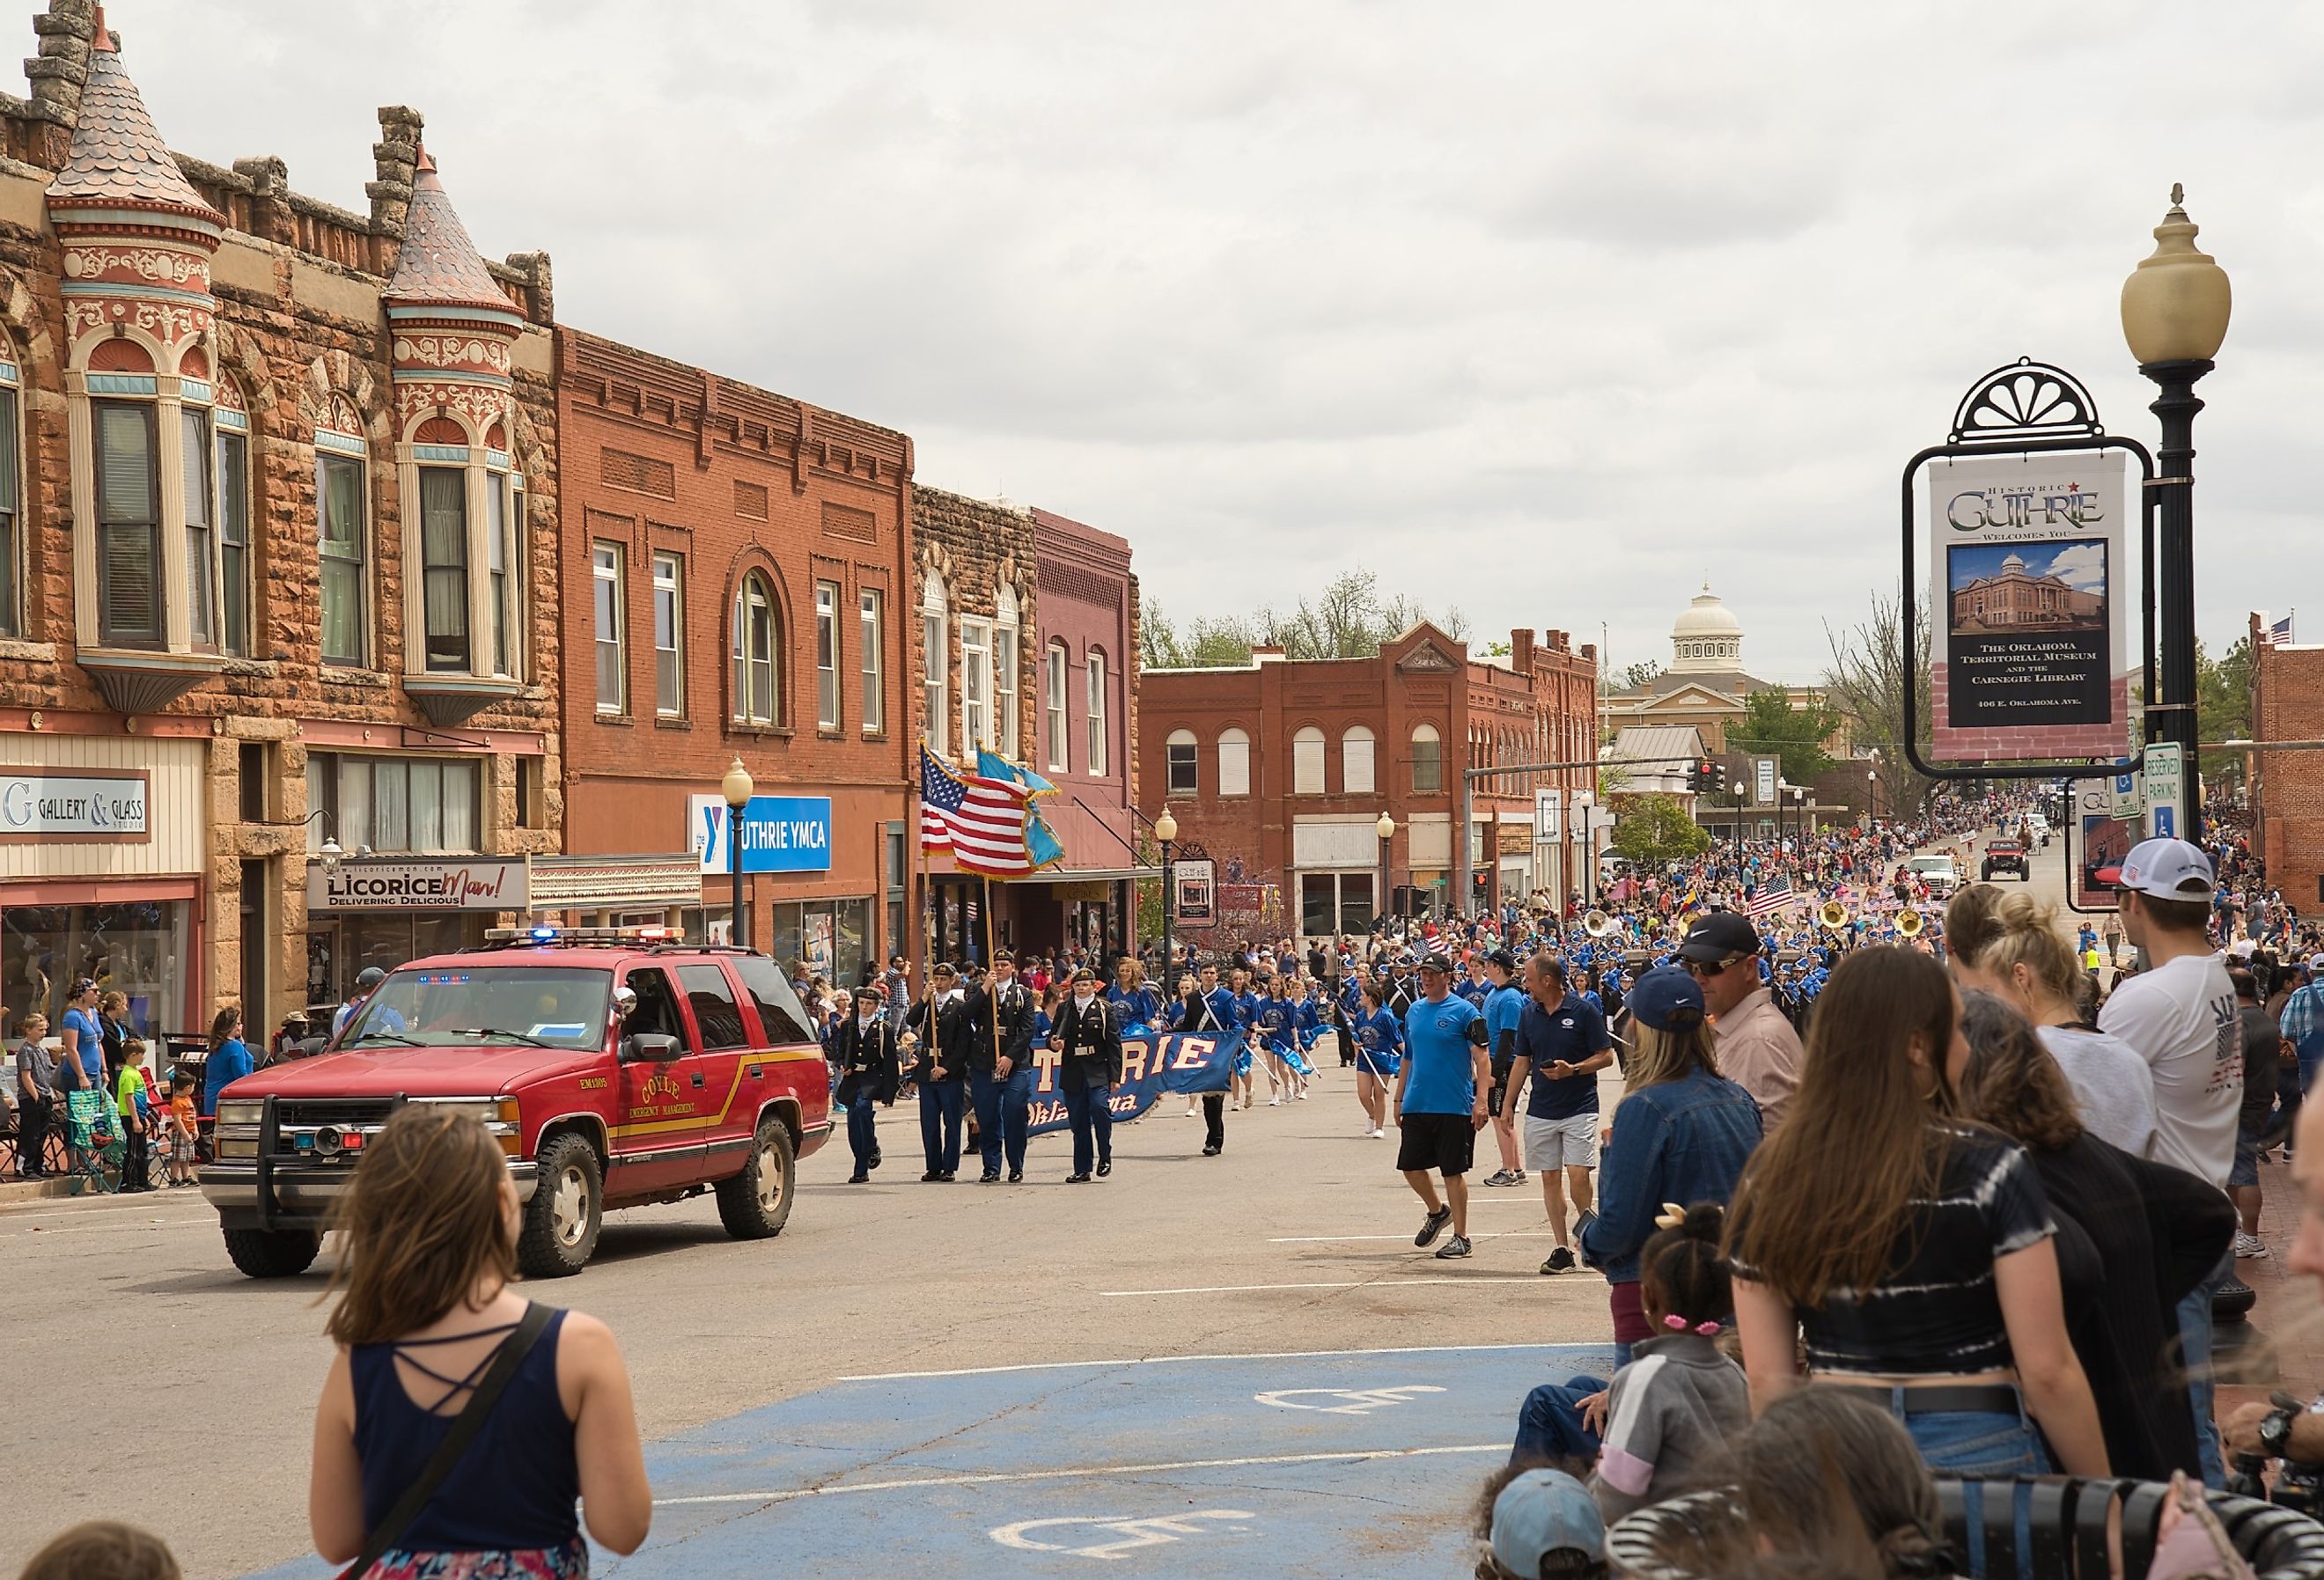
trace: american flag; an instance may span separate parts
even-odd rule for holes
[[[1795,894],[1788,876],[1779,877],[1758,890],[1747,902],[1746,910],[1748,916],[1756,919],[1775,913],[1794,902]]]
[[[922,781],[921,843],[924,850],[949,850],[960,869],[992,876],[1024,876],[1035,869],[1028,846],[1028,791],[1022,787],[992,778],[956,773],[923,745],[921,752]]]
[[[2292,616],[2288,614],[2284,618],[2269,625],[2263,639],[2263,644],[2270,646],[2290,644],[2292,640]]]

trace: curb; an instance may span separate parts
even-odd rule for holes
[[[99,1193],[84,1188],[87,1181],[74,1177],[59,1177],[33,1180],[0,1182],[0,1207],[43,1199],[73,1197],[84,1195],[95,1196]]]

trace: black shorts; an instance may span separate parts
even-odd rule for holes
[[[1434,1171],[1448,1178],[1466,1174],[1472,1165],[1476,1130],[1471,1115],[1406,1113],[1402,1116],[1397,1166],[1401,1172]]]

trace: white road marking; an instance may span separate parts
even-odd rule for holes
[[[1206,1294],[1210,1293],[1415,1286],[1434,1284],[1468,1284],[1484,1286],[1504,1283],[1536,1283],[1536,1275],[1476,1275],[1326,1281],[1310,1281],[1229,1286],[1176,1288],[1099,1291],[1102,1298]]]
[[[1139,1520],[1064,1518],[1027,1520],[992,1529],[988,1535],[998,1543],[1022,1550],[1056,1552],[1109,1560],[1146,1547],[1169,1544],[1184,1537],[1197,1537],[1211,1533],[1191,1520],[1241,1521],[1257,1518],[1249,1511],[1214,1510],[1191,1511],[1185,1514]],[[1086,1527],[1118,1537],[1117,1540],[1078,1547],[1034,1540],[1027,1534],[1035,1530],[1058,1531],[1065,1527]]]
[[[1445,1393],[1444,1388],[1430,1385],[1401,1385],[1387,1388],[1365,1390],[1323,1389],[1295,1389],[1272,1391],[1253,1395],[1255,1403],[1283,1409],[1359,1416],[1411,1402],[1413,1395]],[[1336,1404],[1305,1402],[1309,1398],[1338,1400]]]
[[[835,1381],[857,1382],[929,1379],[1054,1370],[1102,1368],[1236,1361],[1320,1359],[1355,1356],[1423,1354],[1475,1352],[1499,1352],[1574,1347],[1547,1343],[1522,1343],[1433,1346],[1405,1346],[1312,1352],[1283,1352],[1240,1354],[1217,1354],[1127,1357],[1053,1363],[1015,1363],[984,1367],[841,1375]]]
[[[655,1500],[657,1507],[782,1502],[806,1498],[902,1490],[1018,1483],[1043,1480],[1150,1474],[1190,1470],[1319,1463],[1358,1463],[1376,1460],[1480,1454],[1508,1455],[1508,1444],[1500,1443],[1413,1448],[1364,1450],[1086,1466],[1010,1473],[984,1473],[733,1493],[694,1495]]]
[[[1265,1243],[1274,1244],[1358,1242],[1409,1242],[1411,1235],[1403,1234],[1360,1234],[1323,1235],[1270,1238]],[[1489,1236],[1493,1239],[1547,1239],[1555,1237],[1549,1231],[1536,1232],[1506,1232]]]

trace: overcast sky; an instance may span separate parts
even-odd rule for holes
[[[273,0],[112,0],[128,67],[173,147],[214,161],[279,153],[300,191],[361,211],[380,103],[419,107],[451,195],[485,254],[549,251],[565,321],[913,434],[924,483],[1049,508],[1130,537],[1148,594],[1176,618],[1283,602],[1357,561],[1431,605],[1457,604],[1480,640],[1520,624],[1609,633],[1613,662],[1668,658],[1668,624],[1706,576],[1743,620],[1749,668],[1777,680],[1821,672],[1826,623],[1848,624],[1897,572],[1899,470],[1986,369],[2026,353],[2081,374],[2113,430],[2152,439],[2151,395],[2120,339],[2117,295],[2177,181],[2236,288],[2236,317],[2199,426],[2199,626],[2217,651],[2253,607],[2308,605],[2298,636],[2324,640],[2312,449],[2324,391],[2322,8],[2287,5],[1560,5],[849,0],[643,5],[583,0],[412,0],[385,7]]]

